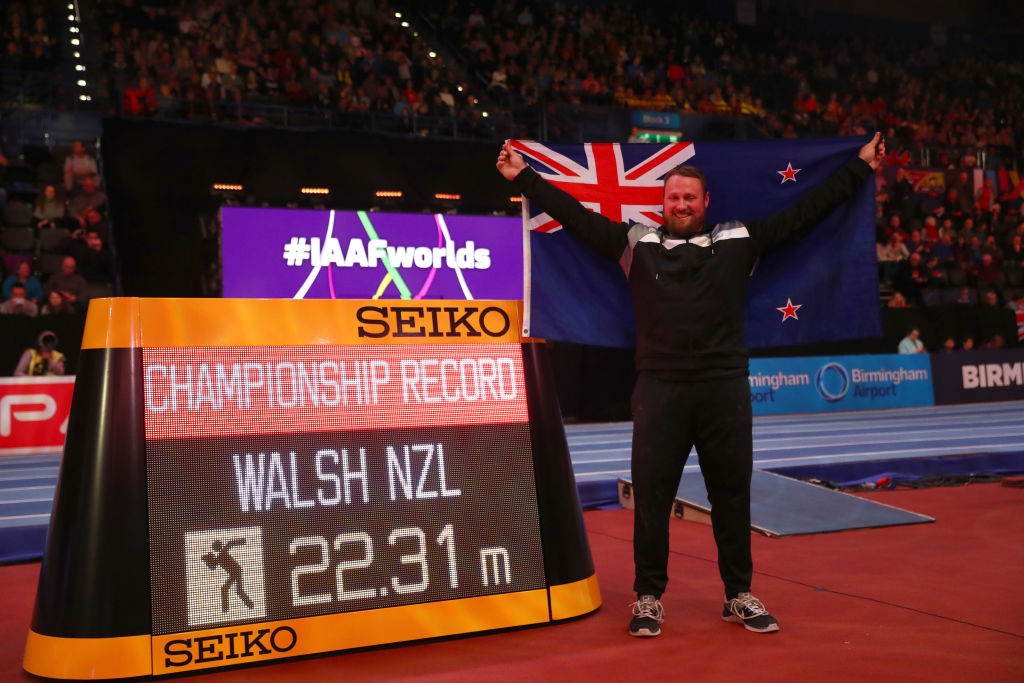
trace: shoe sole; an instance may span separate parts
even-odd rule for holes
[[[630,635],[636,637],[655,637],[660,635],[660,627],[657,631],[652,631],[648,629],[644,629],[637,631],[629,631]]]
[[[737,616],[731,615],[733,616],[723,616],[722,618],[725,622],[740,624],[749,631],[756,633],[771,633],[779,631],[779,626],[777,622],[767,627],[761,629],[751,626]]]

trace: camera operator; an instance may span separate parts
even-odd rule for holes
[[[22,355],[14,372],[14,376],[44,376],[63,375],[65,371],[65,355],[55,349],[59,340],[54,332],[48,330],[41,333],[38,339],[38,348],[28,348]]]

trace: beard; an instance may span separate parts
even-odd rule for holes
[[[705,215],[701,214],[690,214],[686,216],[677,216],[670,214],[664,216],[664,227],[672,236],[689,239],[703,231]]]

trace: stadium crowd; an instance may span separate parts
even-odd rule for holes
[[[755,27],[708,19],[699,9],[663,4],[659,9],[608,2],[585,3],[452,0],[423,9],[422,19],[435,31],[430,43],[389,4],[365,0],[157,1],[113,0],[99,5],[95,16],[111,98],[129,114],[253,122],[243,103],[303,106],[332,114],[390,114],[399,116],[455,116],[485,137],[484,113],[521,112],[541,105],[589,105],[747,116],[772,137],[863,133],[875,129],[886,131],[892,160],[920,163],[924,147],[934,153],[931,162],[946,167],[978,149],[1014,156],[1024,140],[1024,61],[963,55],[953,46],[859,37],[809,36],[766,14]]]
[[[9,70],[36,70],[52,68],[61,55],[54,28],[56,23],[53,5],[39,2],[32,3],[16,0],[12,2],[5,2],[0,29],[0,69]]]
[[[110,233],[107,216],[107,196],[98,186],[100,176],[95,159],[81,141],[76,141],[63,159],[63,167],[56,167],[57,173],[63,172],[63,182],[42,183],[33,203],[11,201],[3,205],[0,256],[0,313],[30,316],[84,312],[90,297],[111,294],[114,271],[109,247]]]
[[[400,122],[399,129],[411,132],[414,116],[458,116],[471,125],[480,125],[480,111],[474,108],[475,99],[451,62],[442,58],[385,2],[337,0],[316,3],[311,0],[272,0],[260,2],[186,0],[174,5],[140,7],[131,0],[118,0],[100,5],[96,24],[102,35],[102,53],[110,94],[129,115],[178,116],[190,119],[258,123],[241,103],[314,108],[326,116],[389,114]]]

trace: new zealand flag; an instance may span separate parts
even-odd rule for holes
[[[706,229],[723,221],[760,219],[788,207],[802,193],[828,178],[852,159],[867,139],[838,138],[726,143],[620,144],[547,145],[528,141],[513,141],[513,146],[541,176],[576,197],[585,206],[613,220],[660,225],[664,175],[679,163],[693,163],[706,174],[710,196]],[[746,341],[750,347],[793,345],[840,339],[880,336],[881,329],[874,233],[874,182],[867,181],[858,193],[826,218],[806,237],[762,256],[749,283],[746,311]],[[601,257],[580,243],[539,208],[524,200],[525,313],[524,333],[534,337],[596,345],[634,347],[635,326],[627,283],[618,264]]]

